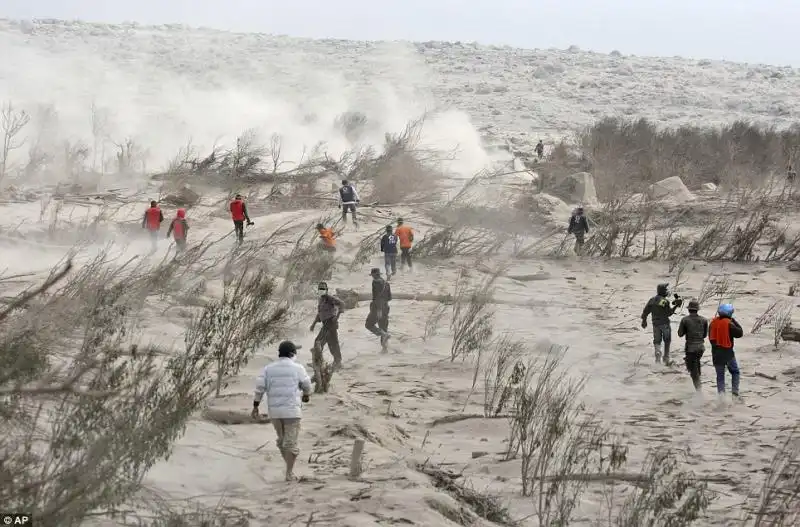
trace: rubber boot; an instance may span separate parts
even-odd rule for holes
[[[654,350],[655,360],[656,364],[660,364],[662,361],[662,354],[661,345],[659,344],[654,344]]]
[[[672,363],[670,359],[670,347],[671,343],[669,342],[664,342],[663,363],[664,364],[668,366],[672,366]]]

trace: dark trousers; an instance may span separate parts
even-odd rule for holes
[[[575,237],[575,241],[574,252],[579,255],[581,254],[585,241],[585,231],[578,231],[573,233]]]
[[[388,332],[389,316],[389,308],[388,304],[383,307],[379,307],[373,301],[370,305],[370,309],[365,322],[366,329],[377,336],[383,336],[384,332]]]
[[[701,388],[701,361],[704,351],[702,344],[700,345],[687,345],[685,352],[684,362],[692,380],[694,387],[698,392]]]
[[[340,364],[342,360],[338,332],[338,322],[335,317],[322,322],[322,326],[315,339],[314,344],[321,352],[324,348],[325,344],[327,344],[336,364]]]
[[[342,221],[346,224],[347,212],[350,211],[352,215],[353,224],[357,224],[357,220],[356,205],[354,204],[342,204]]]
[[[406,248],[401,248],[401,268],[405,264],[407,264],[410,270],[412,268],[411,249],[410,247]]]
[[[244,236],[244,220],[233,220],[236,235],[238,242],[242,243]]]
[[[177,238],[173,241],[175,241],[176,247],[176,251],[178,252],[182,252],[186,249],[186,245],[187,243],[185,238]]]
[[[385,268],[387,276],[391,274],[392,275],[396,274],[397,253],[384,253],[384,260]]]

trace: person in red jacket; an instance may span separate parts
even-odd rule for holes
[[[150,207],[145,211],[142,223],[142,228],[147,229],[150,233],[152,244],[152,248],[151,252],[155,252],[157,248],[157,240],[160,226],[164,219],[163,214],[156,201],[150,201]]]
[[[246,205],[243,200],[241,194],[236,194],[235,198],[230,204],[229,208],[234,225],[238,243],[242,243],[244,236],[244,222],[247,221],[247,226],[252,226],[253,224],[249,217]]]
[[[185,209],[177,209],[176,219],[175,217],[171,222],[167,234],[167,239],[172,233],[175,242],[177,251],[181,252],[185,250],[187,237],[189,226],[187,220],[185,219],[186,213]]]

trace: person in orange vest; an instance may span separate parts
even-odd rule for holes
[[[409,271],[412,270],[412,264],[411,253],[414,237],[413,231],[411,227],[405,225],[402,218],[398,218],[397,222],[397,226],[395,230],[395,234],[398,238],[401,252],[401,259],[400,266],[402,270],[404,264],[407,264]]]
[[[250,220],[245,202],[243,200],[241,194],[236,194],[234,200],[230,203],[229,208],[234,225],[238,243],[242,243],[244,236],[244,222],[247,221],[247,225],[251,226],[255,224]]]
[[[152,244],[152,248],[151,252],[155,252],[157,248],[157,240],[160,226],[164,219],[163,214],[156,201],[150,201],[150,207],[145,211],[142,223],[142,228],[147,229],[150,233]]]
[[[733,318],[734,308],[732,304],[721,304],[718,309],[717,316],[710,322],[708,337],[711,345],[712,357],[712,362],[716,371],[716,381],[718,394],[725,394],[725,369],[730,372],[732,379],[732,396],[739,397],[740,372],[734,350],[734,339],[743,337],[743,327]]]
[[[326,228],[323,223],[319,223],[316,227],[320,237],[321,242],[320,247],[324,250],[331,252],[336,251],[336,241],[334,231],[330,228]]]
[[[185,219],[186,213],[185,209],[182,208],[177,210],[176,218],[171,221],[167,234],[167,239],[172,233],[175,242],[177,251],[181,252],[185,250],[187,237],[189,226],[187,220]]]

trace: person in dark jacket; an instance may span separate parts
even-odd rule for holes
[[[160,226],[164,219],[163,214],[156,201],[150,201],[150,207],[145,211],[142,223],[142,228],[148,230],[150,234],[152,246],[151,247],[151,253],[157,251],[157,243]]]
[[[236,194],[234,200],[230,202],[229,209],[234,224],[237,240],[240,245],[243,241],[244,235],[244,222],[246,221],[248,226],[252,226],[254,223],[250,220],[247,208],[245,202],[240,194]]]
[[[342,180],[342,185],[339,190],[339,195],[341,203],[343,224],[347,224],[347,212],[350,211],[352,215],[353,224],[357,229],[358,226],[356,210],[356,205],[360,203],[360,198],[354,186],[346,180]]]
[[[708,335],[709,325],[708,320],[698,314],[700,305],[697,300],[691,299],[688,304],[689,315],[682,318],[679,324],[678,331],[678,337],[685,337],[685,354],[684,361],[693,383],[696,390],[700,392],[701,386],[701,361],[704,351],[704,343],[705,339]]]
[[[589,231],[589,227],[587,219],[584,214],[584,207],[578,207],[569,219],[568,234],[574,234],[575,240],[574,252],[579,255],[582,253],[582,249],[585,242],[585,236]]]
[[[171,222],[167,234],[168,239],[172,233],[173,234],[177,252],[182,252],[185,250],[189,226],[187,220],[185,219],[186,213],[185,209],[182,208],[177,210],[176,217]]]
[[[535,151],[539,160],[542,160],[544,153],[544,145],[542,140],[539,140],[535,147]]]
[[[387,350],[387,346],[390,336],[388,332],[389,303],[392,299],[391,289],[390,284],[381,277],[380,269],[374,267],[371,271],[372,283],[372,300],[370,304],[369,313],[366,319],[365,324],[366,329],[375,335],[380,337],[381,347],[384,352]]]
[[[314,321],[310,327],[310,331],[314,331],[317,323],[322,323],[322,327],[315,338],[314,347],[320,351],[324,350],[324,345],[327,344],[334,359],[333,366],[334,369],[339,369],[342,363],[342,359],[338,334],[338,320],[341,314],[344,310],[344,303],[337,297],[328,293],[328,286],[326,282],[320,282],[318,286],[319,297],[317,314]]]
[[[641,317],[641,328],[647,328],[647,318],[649,314],[652,318],[653,330],[653,343],[656,363],[662,363],[662,341],[664,346],[663,353],[663,361],[666,366],[670,364],[669,356],[671,341],[671,331],[670,318],[682,304],[682,300],[678,296],[670,305],[669,296],[668,284],[662,283],[657,286],[657,295],[649,299],[644,308]]]
[[[396,267],[398,248],[398,237],[393,233],[393,229],[391,225],[387,225],[385,228],[385,232],[380,241],[380,249],[384,256],[384,262],[387,278],[388,279],[396,274]]]
[[[716,378],[717,390],[719,394],[725,393],[725,369],[730,372],[732,379],[732,396],[739,397],[740,373],[734,350],[734,339],[743,337],[743,327],[733,318],[734,308],[732,304],[721,304],[718,309],[717,316],[710,323],[708,336],[711,345],[712,361],[716,371]]]

